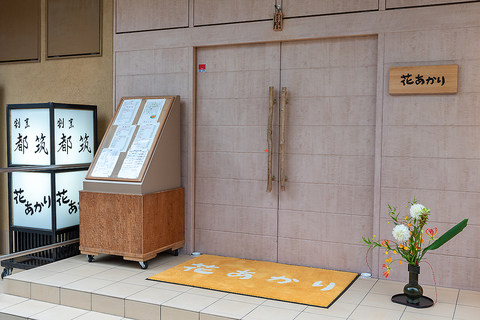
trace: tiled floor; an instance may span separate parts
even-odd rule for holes
[[[359,278],[345,294],[328,309],[289,303],[259,298],[145,280],[148,277],[190,259],[190,256],[174,256],[170,254],[161,254],[149,263],[149,268],[143,271],[137,262],[124,261],[121,257],[105,255],[98,256],[95,262],[87,263],[85,255],[80,255],[31,270],[18,272],[5,278],[0,285],[4,294],[0,294],[0,319],[46,319],[50,320],[69,319],[138,319],[220,320],[233,319],[258,320],[334,320],[345,319],[428,320],[432,319],[443,320],[480,320],[480,292],[437,287],[438,301],[435,306],[425,309],[418,309],[395,304],[390,301],[391,296],[402,291],[404,283],[383,280]],[[434,298],[435,292],[433,287],[424,286],[425,295]]]

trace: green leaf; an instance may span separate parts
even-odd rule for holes
[[[428,250],[433,250],[437,249],[447,242],[463,230],[467,225],[468,219],[465,219],[459,223],[446,232],[434,242],[423,250],[421,258]]]

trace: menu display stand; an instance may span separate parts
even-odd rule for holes
[[[80,193],[80,252],[86,254],[89,261],[93,261],[93,256],[103,253],[121,256],[127,260],[138,261],[144,270],[148,267],[147,260],[154,258],[160,252],[172,250],[176,256],[179,248],[183,247],[185,242],[184,221],[184,190],[181,186],[180,130],[180,96],[161,96],[157,97],[142,97],[122,98],[83,183],[83,189]]]

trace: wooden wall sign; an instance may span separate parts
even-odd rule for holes
[[[457,93],[458,73],[458,65],[437,65],[433,66],[421,66],[399,67],[390,67],[389,84],[389,93],[392,95],[419,94],[440,94]]]
[[[273,16],[273,30],[276,31],[282,31],[283,29],[283,14],[281,9],[279,5],[275,5],[275,12]]]

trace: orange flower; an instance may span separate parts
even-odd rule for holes
[[[389,263],[393,260],[390,256],[390,258],[386,259],[386,262]]]
[[[390,241],[388,240],[385,240],[381,241],[382,248],[383,247],[388,248],[388,247],[390,243]]]
[[[425,233],[430,237],[430,240],[433,240],[435,235],[437,234],[437,229],[436,227],[432,229],[427,229]]]
[[[400,265],[403,263],[400,259],[399,261],[398,261]]]
[[[391,268],[388,266],[384,264],[383,264],[382,268],[386,268],[387,270],[383,272],[383,276],[385,276],[385,278],[388,278]]]

